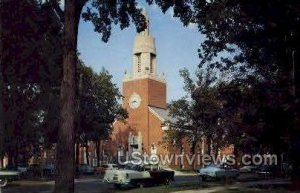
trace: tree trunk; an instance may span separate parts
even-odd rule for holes
[[[211,155],[211,149],[212,151],[211,146],[211,138],[209,137],[206,138],[207,142],[207,153],[210,157]]]
[[[215,152],[215,153],[216,158],[219,154],[219,145],[217,143],[215,146],[215,150],[214,148]]]
[[[294,99],[293,104],[293,126],[291,132],[291,137],[290,141],[291,147],[290,155],[292,160],[292,168],[293,166],[292,175],[292,185],[294,189],[300,189],[300,157],[299,153],[300,149],[300,124],[299,111],[300,105],[299,101],[300,95],[300,81],[299,77],[300,73],[299,62],[299,49],[297,48],[292,50],[290,54],[291,54],[291,81],[292,83],[290,87],[290,92]]]
[[[97,167],[100,167],[100,140],[98,141],[96,141],[96,149],[97,163]]]
[[[78,10],[76,10],[76,6],[77,0],[65,0],[65,7],[64,44],[63,67],[63,77],[62,81],[60,94],[61,106],[60,125],[58,133],[58,140],[56,149],[57,153],[56,159],[57,173],[55,180],[55,193],[74,193],[74,160],[75,156],[74,145],[74,130],[75,126],[76,104],[76,70],[77,58],[76,53],[77,45],[78,23],[79,19]]]
[[[2,29],[3,31],[2,24],[2,2],[3,4],[2,0],[0,0],[0,160],[3,160],[4,152],[4,128],[4,120],[3,103],[3,95],[2,97],[3,89],[3,76],[2,72],[3,58],[3,36]]]
[[[14,159],[12,154],[15,154],[13,153],[12,152],[10,147],[10,150],[7,151],[7,166],[11,167],[12,166],[14,165]]]
[[[79,156],[80,152],[80,144],[78,141],[76,144],[76,159],[75,162],[77,167],[79,164],[79,158],[80,154]]]
[[[77,179],[79,176],[79,163],[80,149],[80,143],[77,141],[75,145],[75,155],[76,159],[75,160],[75,175]]]
[[[89,149],[88,142],[86,142],[85,147],[86,154],[85,152],[86,159],[88,166],[90,164],[89,161]]]

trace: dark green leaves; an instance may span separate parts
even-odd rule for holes
[[[100,34],[101,34],[103,42],[107,42],[111,34],[112,25],[120,24],[119,25],[121,29],[127,28],[132,21],[136,26],[138,32],[142,31],[146,26],[146,22],[144,17],[141,12],[141,9],[137,8],[137,2],[133,0],[129,0],[117,1],[115,0],[109,1],[93,0],[86,10],[82,14],[83,19],[86,21],[91,21],[95,27],[94,30]]]

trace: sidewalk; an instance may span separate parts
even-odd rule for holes
[[[166,167],[165,167],[162,169],[173,171],[175,172],[175,176],[195,176],[198,174],[196,172],[190,171],[187,172],[185,171],[174,170],[170,168]]]
[[[196,176],[197,174],[198,173],[192,172],[185,172],[173,170],[175,171],[175,176]]]
[[[281,179],[277,178],[279,179],[268,179],[256,181],[246,182],[236,182],[235,184],[222,186],[218,186],[210,188],[199,189],[195,190],[190,190],[171,192],[174,193],[211,193],[219,191],[222,191],[230,189],[247,188],[261,188],[266,189],[270,187],[277,189],[276,188],[288,187],[291,183],[290,179]]]
[[[174,193],[212,193],[217,191],[221,191],[227,189],[228,187],[216,186],[218,187],[209,188],[194,190],[189,190],[181,191],[171,192]]]
[[[21,180],[13,182],[13,184],[26,185],[24,186],[29,185],[54,185],[55,183],[55,181],[53,180],[28,180],[24,179],[26,180]],[[76,183],[89,182],[95,182],[102,181],[98,178],[90,177],[88,178],[82,178],[74,179],[75,184]]]

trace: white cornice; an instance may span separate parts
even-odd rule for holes
[[[125,79],[124,77],[123,82],[127,82],[132,81],[144,79],[150,79],[158,81],[164,83],[166,83],[166,81],[164,77],[162,75],[161,77],[150,75],[152,74],[144,74],[146,75],[142,75],[133,77],[129,76],[125,76]]]

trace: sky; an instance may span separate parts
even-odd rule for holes
[[[166,78],[167,86],[167,101],[179,99],[185,95],[183,88],[183,80],[179,75],[179,70],[185,67],[193,74],[198,69],[199,59],[197,51],[203,39],[203,37],[195,26],[183,27],[183,24],[176,18],[172,17],[172,10],[170,10],[164,15],[157,6],[151,6],[143,5],[147,12],[150,20],[150,34],[155,38],[156,42],[157,64],[158,74],[164,73]],[[119,26],[113,27],[111,36],[108,43],[101,42],[101,37],[98,33],[94,32],[94,28],[92,24],[88,22],[80,21],[78,39],[78,50],[80,53],[80,57],[86,65],[91,67],[96,72],[100,72],[103,67],[113,76],[113,81],[120,89],[122,92],[122,82],[126,68],[128,72],[132,72],[132,49],[134,38],[136,34],[136,29],[133,24],[128,28],[120,31]]]

